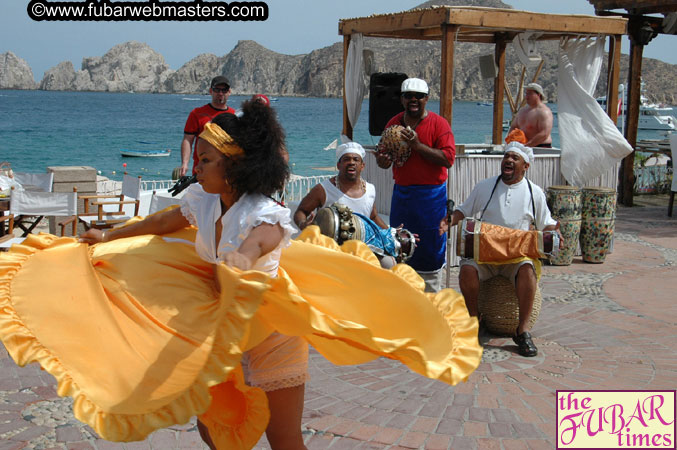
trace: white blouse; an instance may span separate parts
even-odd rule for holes
[[[229,252],[237,250],[253,228],[263,223],[278,224],[282,227],[284,235],[279,245],[272,251],[257,260],[251,269],[265,272],[272,276],[276,276],[282,249],[290,245],[291,234],[295,231],[292,222],[290,210],[280,205],[272,199],[261,194],[245,194],[227,210],[225,214],[221,217],[222,231],[217,250],[215,240],[216,222],[221,215],[220,195],[206,193],[200,184],[194,184],[187,189],[181,203],[181,211],[188,221],[198,228],[195,245],[197,254],[204,260],[215,264],[223,261],[224,255]]]

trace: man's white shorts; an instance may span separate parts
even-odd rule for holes
[[[500,275],[509,280],[514,286],[516,282],[516,277],[520,267],[527,264],[534,268],[532,261],[528,260],[522,261],[518,263],[506,264],[478,264],[474,259],[468,258],[462,258],[460,262],[461,269],[464,266],[471,266],[476,268],[480,281],[484,281],[494,277]]]

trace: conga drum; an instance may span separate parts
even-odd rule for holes
[[[591,263],[603,263],[612,245],[616,207],[616,191],[610,188],[594,187],[585,187],[582,194],[582,222],[580,236],[580,242],[583,261]]]
[[[546,198],[547,204],[553,218],[557,220],[560,224],[560,230],[563,240],[563,244],[558,254],[549,258],[550,263],[554,265],[570,265],[578,247],[581,224],[582,202],[582,193],[579,188],[572,186],[552,186],[547,189]]]
[[[470,258],[482,263],[499,263],[523,257],[528,257],[534,259],[539,259],[556,255],[560,249],[559,237],[555,231],[528,231],[508,228],[483,222],[473,218],[464,218],[458,224],[456,247],[456,255],[462,258]]]

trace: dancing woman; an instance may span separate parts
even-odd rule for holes
[[[476,319],[470,318],[460,295],[452,290],[423,294],[423,281],[405,264],[384,271],[366,245],[352,240],[340,246],[310,226],[291,243],[292,223],[289,211],[268,196],[282,187],[289,173],[281,151],[284,135],[273,110],[259,102],[244,102],[241,116],[221,115],[205,128],[198,142],[197,184],[187,189],[181,206],[111,230],[90,230],[80,237],[90,247],[71,239],[47,235],[33,236],[0,258],[0,335],[13,359],[21,366],[36,361],[57,378],[59,394],[74,397],[74,416],[92,426],[103,438],[116,441],[140,440],[156,429],[187,421],[197,413],[201,435],[212,449],[245,449],[253,447],[264,430],[273,449],[304,449],[300,426],[307,375],[308,343],[334,364],[359,364],[382,356],[400,361],[419,374],[453,384],[465,380],[480,362]]]

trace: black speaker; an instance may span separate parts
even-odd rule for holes
[[[400,91],[402,82],[409,77],[405,74],[401,73],[373,73],[370,78],[369,119],[369,131],[372,136],[381,135],[388,121],[394,116],[404,110],[400,100]]]

